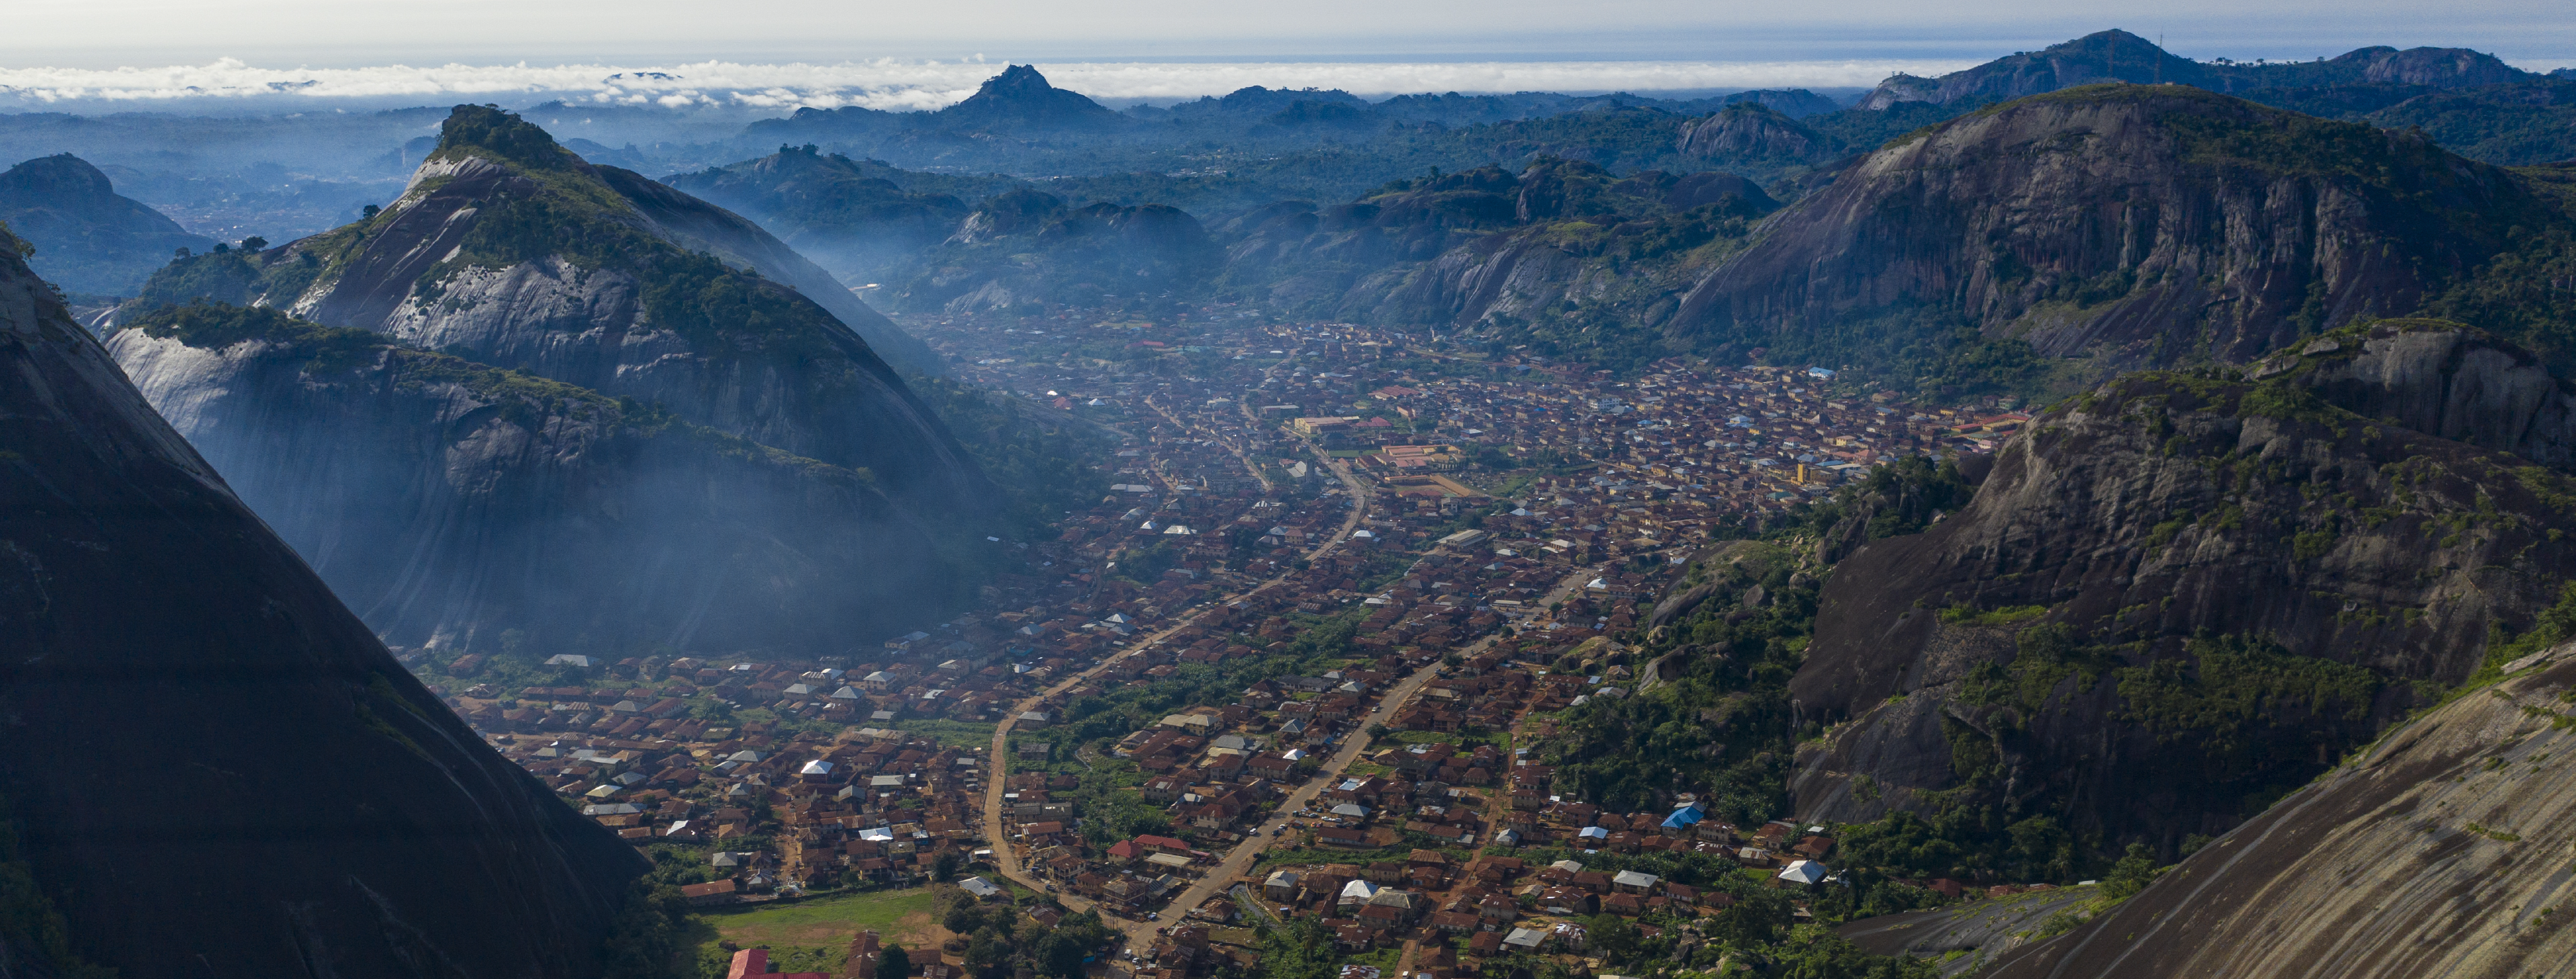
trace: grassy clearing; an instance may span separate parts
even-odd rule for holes
[[[929,736],[946,746],[971,749],[989,749],[996,724],[943,720],[921,719],[895,722],[895,728],[904,731]]]
[[[738,909],[715,910],[698,915],[702,962],[710,955],[722,957],[717,941],[730,941],[741,947],[768,947],[776,955],[794,951],[812,961],[837,971],[849,940],[860,930],[876,930],[887,942],[911,948],[935,947],[938,937],[934,920],[936,899],[931,888],[871,892]]]

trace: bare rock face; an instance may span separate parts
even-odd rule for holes
[[[2569,385],[2552,375],[2532,352],[2475,329],[2445,320],[2383,320],[2334,333],[2254,366],[2253,373],[2274,372],[2363,417],[2385,421],[2450,440],[2517,455],[2562,471],[2576,470],[2576,403]]]
[[[990,497],[984,477],[854,326],[885,324],[813,266],[740,217],[626,172],[584,163],[532,124],[496,110],[464,105],[446,122],[440,143],[401,197],[373,218],[269,251],[245,268],[257,278],[237,294],[210,298],[275,307],[325,325],[371,330],[419,348],[449,352],[639,402],[664,404],[689,420],[833,465],[874,471],[894,492],[973,507]],[[154,281],[181,284],[204,278],[200,268],[232,256],[210,256],[164,270]],[[130,313],[205,293],[147,288]],[[860,324],[842,322],[825,303],[868,318]],[[822,293],[822,305],[782,281]]]
[[[1993,335],[2024,338],[2045,356],[2095,356],[2110,369],[2208,359],[2241,363],[2307,334],[2364,318],[2404,315],[2509,244],[2509,224],[2563,222],[2502,170],[2462,160],[2414,137],[2297,115],[2179,86],[2092,86],[2031,98],[1960,118],[1882,148],[1764,223],[1757,241],[1700,278],[1669,323],[1674,335],[1704,344],[1797,345],[1859,320],[1896,316],[1927,330],[1962,321]],[[2316,152],[2344,161],[2332,167],[2304,164]]]
[[[838,652],[855,636],[891,634],[916,625],[921,611],[953,601],[930,525],[883,492],[872,475],[795,456],[594,392],[456,359],[280,321],[248,340],[162,328],[151,318],[111,334],[106,344],[205,459],[239,474],[240,493],[261,503],[270,523],[379,634],[401,644],[468,648],[514,628],[531,648],[767,648]]]
[[[18,761],[0,770],[0,788],[39,889],[63,915],[75,954],[128,976],[595,977],[602,943],[627,882],[646,869],[636,853],[492,750],[413,678],[130,385],[107,354],[12,251],[0,255],[0,501],[0,713]],[[12,973],[49,973],[12,948]]]
[[[2492,688],[2471,693],[2389,733],[2378,745],[2202,849],[2136,896],[2067,934],[2003,953],[1983,976],[1999,979],[2066,977],[2262,976],[2283,979],[2407,979],[2424,976],[2563,976],[2576,956],[2576,930],[2565,927],[2568,852],[2576,845],[2576,769],[2561,761],[2576,745],[2567,702],[2576,692],[2576,649],[2562,646]]]
[[[1938,792],[2024,814],[2057,813],[2074,826],[2169,846],[2187,834],[2220,832],[2402,715],[2425,691],[2465,679],[2481,665],[2492,629],[2524,631],[2576,573],[2569,481],[2526,460],[2354,414],[2315,396],[2321,389],[2357,406],[2402,399],[2406,384],[2367,396],[2275,378],[2262,384],[2144,373],[2120,380],[2044,415],[2003,450],[1969,506],[1921,534],[1868,542],[1838,566],[1821,595],[1815,638],[1790,688],[1802,717],[1837,726],[1801,754],[1792,787],[1803,818],[1865,821],[1893,808],[1926,811]],[[2452,388],[2513,385],[2510,365],[2481,380],[2454,374]]]

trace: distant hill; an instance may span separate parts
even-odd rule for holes
[[[40,275],[71,292],[120,296],[132,295],[152,272],[168,262],[176,249],[210,250],[215,240],[186,232],[176,222],[140,202],[116,194],[107,175],[80,158],[67,153],[24,161],[0,175],[0,220],[37,248],[30,265]]]
[[[2125,31],[2109,29],[2039,50],[2016,54],[1931,79],[1901,74],[1890,78],[1856,103],[1863,110],[1881,110],[1906,102],[1971,105],[2002,101],[2083,85],[2116,80],[2136,84],[2173,83],[2226,93],[2256,90],[2367,84],[2405,84],[2444,88],[2468,88],[2534,77],[2490,55],[2465,49],[2369,47],[2319,61],[2246,64],[2195,61],[2170,54],[2151,41]]]
[[[11,976],[92,976],[80,962],[130,976],[596,977],[627,884],[648,868],[637,852],[498,754],[412,675],[147,403],[118,366],[11,249],[0,251],[0,417],[0,626],[10,657],[0,685],[20,762],[0,768],[9,831],[0,852],[10,884],[0,950]],[[27,758],[79,759],[78,764],[24,764]]]
[[[1077,93],[1052,86],[1032,65],[1011,65],[1001,74],[986,80],[973,96],[933,113],[933,124],[972,131],[995,130],[1029,132],[1076,128],[1098,129],[1126,123],[1118,114]]]

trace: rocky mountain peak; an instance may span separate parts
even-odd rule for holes
[[[1120,118],[1112,111],[1077,93],[1054,87],[1033,65],[1012,65],[999,75],[985,81],[976,94],[935,114],[942,123],[972,127],[1049,128],[1072,126],[1095,126],[1117,122]]]
[[[538,169],[568,169],[587,168],[580,158],[557,143],[549,132],[517,115],[489,105],[457,105],[441,126],[437,147],[429,156],[430,160],[452,159],[470,155],[482,156]]]

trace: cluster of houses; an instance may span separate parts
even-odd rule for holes
[[[581,798],[583,813],[640,846],[659,842],[704,847],[719,880],[696,886],[689,896],[698,904],[723,903],[784,889],[864,881],[903,886],[932,878],[944,853],[962,865],[980,844],[978,805],[985,759],[928,738],[876,728],[850,728],[832,737],[810,732],[778,737],[748,724],[740,736],[691,744],[621,741],[500,737],[497,747],[532,773],[559,781],[558,790]]]

